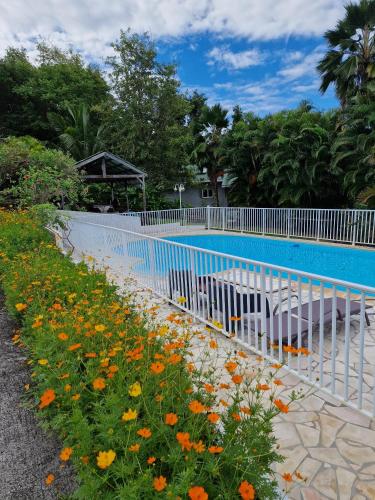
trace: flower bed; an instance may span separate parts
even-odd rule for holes
[[[26,395],[44,424],[57,432],[63,442],[60,458],[62,463],[71,460],[77,470],[80,485],[75,494],[75,498],[153,498],[228,499],[277,498],[276,484],[271,472],[271,464],[281,459],[275,450],[275,442],[272,432],[272,418],[281,411],[288,411],[287,403],[273,398],[278,383],[274,370],[261,385],[258,377],[247,380],[236,359],[228,359],[225,368],[231,383],[221,385],[213,372],[194,365],[189,357],[190,337],[189,326],[176,329],[172,320],[168,325],[150,327],[149,317],[133,305],[130,297],[120,297],[102,274],[89,269],[85,264],[76,265],[61,254],[36,218],[30,214],[0,211],[0,275],[8,309],[19,320],[21,327],[14,340],[22,348],[26,349],[32,369],[32,381]],[[46,483],[51,485],[59,471],[46,470]],[[268,404],[263,404],[264,390],[269,390]]]

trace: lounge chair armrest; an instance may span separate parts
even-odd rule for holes
[[[276,313],[280,305],[280,303],[277,303],[273,310],[273,316]],[[299,296],[296,294],[291,294],[290,297],[290,299],[292,299],[294,298],[298,300]],[[281,298],[281,303],[285,302],[285,301],[289,300],[289,296],[287,296],[282,299]]]

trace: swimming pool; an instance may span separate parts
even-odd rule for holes
[[[213,251],[285,267],[297,270],[368,286],[375,286],[375,251],[345,248],[338,246],[271,239],[258,237],[235,235],[189,235],[169,237],[164,239]]]

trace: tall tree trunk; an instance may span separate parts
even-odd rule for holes
[[[219,201],[219,196],[218,187],[217,176],[215,175],[210,179],[213,186],[213,192],[214,202],[214,206],[218,207],[220,206]]]

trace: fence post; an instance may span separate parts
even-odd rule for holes
[[[244,210],[242,208],[238,209],[240,210],[240,231],[242,234],[244,229],[243,218],[243,214]]]
[[[207,214],[207,230],[210,230],[211,224],[211,212],[209,204],[206,208]]]
[[[355,243],[356,245],[357,233],[358,215],[357,210],[353,210],[353,220],[354,218],[352,225],[353,225],[352,238],[352,244],[354,247]]]
[[[265,235],[265,210],[267,209],[262,208],[262,235]]]
[[[223,206],[222,211],[222,230],[225,231],[225,209]]]
[[[320,239],[321,230],[320,232],[321,226],[321,209],[318,209],[317,220],[317,236],[316,238],[318,242]]]
[[[290,220],[291,216],[290,212],[290,208],[288,208],[287,211],[287,237],[289,240],[290,236]]]
[[[265,268],[263,265],[261,268],[261,291],[260,289],[261,295],[261,332],[262,338],[261,336],[262,348],[262,355],[265,356],[267,355],[267,343],[268,337],[266,325],[267,320],[266,309],[266,275]],[[272,278],[272,271],[270,271],[270,281]]]

